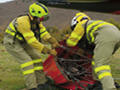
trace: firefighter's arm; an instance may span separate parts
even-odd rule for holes
[[[50,34],[46,31],[45,31],[46,29],[42,24],[42,23],[39,24],[40,28],[40,34],[41,32],[42,34],[41,33],[41,38],[45,40],[46,41],[48,41],[51,45],[53,49],[57,48],[61,47],[60,46],[56,39],[50,36]],[[43,34],[42,32],[44,32]]]
[[[82,38],[85,32],[83,27],[82,27],[81,23],[78,23],[74,30],[72,32],[70,36],[66,41],[66,45],[71,47],[77,45],[78,41]]]
[[[43,25],[41,21],[39,25],[40,29],[40,36],[43,40],[47,41],[51,36],[50,35],[48,32],[47,30],[46,32],[46,29]]]
[[[28,45],[29,44],[33,47],[40,52],[44,54],[49,54],[54,56],[58,55],[57,54],[56,50],[52,49],[50,49],[45,46],[36,39],[37,40],[33,40],[33,42],[31,41],[31,42],[30,44],[28,40],[27,43],[28,41]],[[33,39],[31,37],[31,39],[31,40]],[[27,38],[25,39],[27,40]],[[29,39],[29,40],[30,40],[30,39]]]
[[[32,31],[31,29],[30,31],[30,27],[31,27],[29,23],[29,21],[20,19],[17,20],[18,26],[19,27],[17,27],[19,31],[23,36],[28,44],[32,46],[34,48],[41,53],[41,52],[45,54],[51,54],[55,56],[56,54],[56,52],[55,51],[50,49],[46,47],[35,38],[37,37],[35,37],[33,32]]]
[[[41,53],[45,54],[49,54],[54,56],[58,55],[57,54],[56,50],[52,50],[48,48],[41,43],[35,38],[37,37],[34,37],[34,33],[32,32],[28,32],[30,33],[24,33],[23,35],[28,44],[29,44],[34,48]]]
[[[47,54],[54,55],[52,56],[57,56],[57,53],[55,49],[50,49],[45,46],[44,47],[42,51],[42,53]]]

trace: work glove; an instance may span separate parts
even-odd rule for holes
[[[56,57],[57,55],[57,51],[54,49],[52,49],[52,50],[48,48],[45,46],[44,47],[42,51],[43,54],[49,54]]]
[[[77,54],[84,55],[85,51],[85,50],[80,48],[77,50]]]
[[[67,34],[62,37],[63,39],[64,40],[68,39],[70,35],[71,34]]]
[[[54,49],[61,47],[60,46],[60,45],[55,38],[51,37],[47,40],[51,45],[51,48]]]
[[[57,56],[57,51],[55,49],[51,49],[53,50],[50,50],[49,54],[55,57]]]
[[[51,50],[52,49],[50,49],[45,46],[44,47],[42,51],[43,54],[49,54]]]
[[[53,49],[59,48],[60,46],[61,45],[57,42],[51,45],[52,50]]]

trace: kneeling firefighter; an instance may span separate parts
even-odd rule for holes
[[[27,15],[22,15],[14,19],[9,25],[5,31],[4,40],[4,44],[7,51],[16,59],[19,64],[21,68],[25,79],[26,85],[29,90],[42,90],[51,89],[49,90],[55,89],[55,87],[48,84],[47,85],[47,80],[44,72],[43,71],[43,62],[40,56],[40,53],[49,54],[55,56],[57,55],[57,53],[55,49],[50,49],[45,46],[40,42],[41,40],[42,39],[49,42],[52,46],[54,48],[56,48],[60,46],[55,38],[51,37],[49,33],[47,32],[45,27],[42,25],[42,21],[48,20],[50,15],[49,11],[48,11],[47,7],[40,3],[34,3],[29,6],[29,14]]]
[[[91,20],[90,17],[83,13],[77,13],[75,17],[72,20],[71,25],[71,29],[73,30],[70,36],[66,41],[67,46],[73,46],[77,45],[81,48],[82,46],[84,49],[84,50],[90,46],[90,47],[94,47],[92,49],[94,54],[92,64],[93,67],[92,68],[94,72],[93,74],[93,78],[100,81],[102,85],[103,89],[104,90],[117,90],[114,83],[114,80],[111,73],[110,64],[110,59],[111,57],[116,51],[120,46],[120,32],[117,27],[110,23],[100,20]]]

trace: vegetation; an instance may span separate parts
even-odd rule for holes
[[[120,23],[115,21],[114,19],[110,18],[111,19],[107,19],[106,21],[111,23],[114,24],[120,31]]]
[[[0,34],[0,43],[3,43],[3,40],[4,32],[3,30]]]
[[[52,26],[52,30],[47,31],[51,34],[50,35],[54,37],[59,41],[63,40],[64,35],[72,33],[71,32],[71,30],[69,26],[67,26],[67,27],[61,30],[57,29],[59,28],[53,27]],[[49,28],[51,27],[46,27]]]

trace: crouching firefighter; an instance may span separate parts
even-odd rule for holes
[[[48,84],[47,85],[47,80],[44,72],[43,71],[43,62],[40,56],[40,53],[47,54],[49,54],[55,56],[57,55],[57,53],[55,49],[50,49],[45,46],[40,42],[38,42],[42,39],[49,42],[53,47],[54,48],[60,47],[56,39],[50,36],[50,35],[46,30],[44,26],[42,25],[42,21],[47,21],[50,15],[50,14],[47,8],[47,7],[40,3],[34,3],[29,6],[29,14],[27,15],[23,15],[16,18],[11,22],[5,31],[4,40],[4,44],[7,51],[16,59],[19,64],[21,68],[25,79],[26,85],[29,90],[38,90],[55,89],[55,87]]]
[[[92,68],[94,72],[93,74],[93,78],[100,81],[102,85],[103,89],[104,90],[117,90],[114,83],[114,80],[111,73],[110,64],[110,59],[111,57],[116,51],[120,46],[120,32],[117,27],[110,23],[100,20],[91,20],[90,17],[83,13],[77,13],[75,17],[72,20],[71,25],[71,29],[73,30],[70,36],[66,41],[67,46],[76,46],[74,45],[83,46],[83,44],[86,49],[88,46],[93,47],[91,50],[93,49],[93,54]]]

